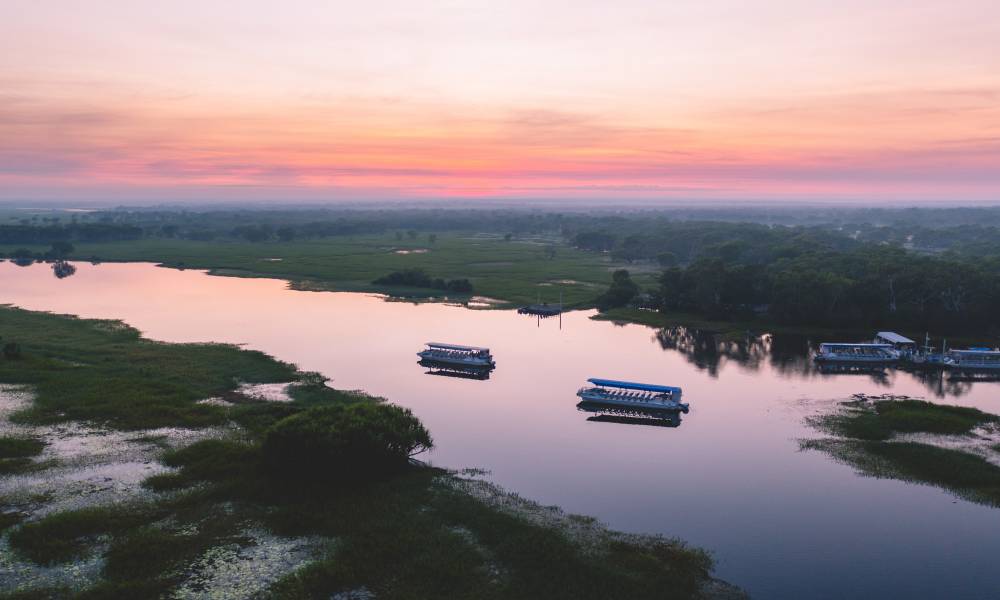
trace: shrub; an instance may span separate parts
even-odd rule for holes
[[[411,457],[432,447],[431,435],[410,410],[388,404],[359,403],[348,405],[335,405],[312,408],[281,420],[268,430],[263,446],[264,461],[273,475],[317,483],[342,480],[377,479],[405,469]]]
[[[17,359],[21,358],[21,348],[19,344],[14,342],[4,344],[2,351],[4,358],[11,360]]]

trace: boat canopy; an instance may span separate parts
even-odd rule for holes
[[[484,351],[488,352],[489,348],[467,346],[432,342],[429,342],[425,345],[431,348],[460,351],[480,352]]]
[[[973,356],[1000,356],[1000,351],[988,349],[983,349],[975,348],[977,349],[955,350],[950,350],[949,353],[954,355]]]
[[[821,347],[840,348],[877,348],[892,349],[892,344],[872,343],[833,343],[825,342],[821,343]]]
[[[883,331],[876,334],[876,339],[880,339],[892,344],[911,344],[915,346],[916,342],[895,332],[887,331]]]
[[[682,392],[681,388],[623,381],[593,378],[589,378],[588,382],[598,386],[609,387],[661,393],[669,393],[678,394]]]

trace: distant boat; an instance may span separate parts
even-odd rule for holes
[[[578,406],[589,404],[626,409],[672,411],[681,411],[685,413],[689,411],[689,405],[681,402],[682,388],[606,379],[592,378],[587,380],[591,385],[579,389],[576,395],[583,400]]]
[[[495,367],[495,362],[488,348],[439,343],[427,343],[425,350],[417,353],[421,361],[429,364],[471,368],[481,368],[490,369]]]
[[[992,373],[1000,374],[1000,351],[987,348],[973,348],[964,350],[950,350],[942,362],[947,370],[963,374]]]
[[[820,344],[819,351],[814,355],[814,360],[819,363],[862,364],[890,364],[898,361],[900,355],[891,344],[877,343],[832,343],[826,342]]]

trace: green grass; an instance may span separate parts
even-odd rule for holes
[[[43,464],[37,464],[30,458],[40,454],[45,445],[43,441],[34,437],[11,436],[0,436],[0,475],[22,473],[42,468]]]
[[[441,291],[380,287],[372,283],[375,279],[405,268],[421,268],[432,277],[448,279],[468,278],[474,284],[474,294],[514,304],[533,303],[540,297],[547,302],[558,303],[560,289],[567,305],[590,305],[611,282],[611,269],[628,265],[613,263],[606,255],[576,250],[557,238],[517,239],[507,242],[500,236],[466,233],[440,234],[436,243],[430,244],[425,240],[396,240],[393,234],[330,238],[314,241],[274,242],[256,243],[229,241],[200,242],[183,240],[154,239],[96,244],[78,243],[73,256],[84,260],[94,256],[106,261],[151,261],[174,267],[209,269],[218,274],[251,277],[270,277],[290,280],[297,288],[351,291],[374,291],[417,296],[440,295]],[[656,273],[638,273],[633,266],[634,277],[641,285],[653,285]],[[395,249],[426,249],[426,254],[396,254]],[[547,245],[557,245],[556,257],[545,258],[544,250]],[[14,251],[13,246],[0,246],[0,254]]]
[[[146,522],[151,517],[146,511],[138,510],[134,507],[100,507],[58,513],[50,515],[39,521],[24,524],[10,534],[11,547],[18,553],[36,563],[47,565],[63,562],[83,556],[88,550],[91,541],[99,535],[118,533]]]
[[[1000,417],[971,408],[938,404],[917,400],[881,400],[870,403],[845,402],[845,410],[838,413],[819,417],[815,423],[818,427],[840,436],[865,440],[887,440],[900,433],[927,433],[949,435],[963,435],[982,425],[999,422]]]
[[[15,360],[0,360],[0,382],[32,385],[35,395],[33,407],[15,416],[16,420],[35,424],[65,421],[91,421],[122,429],[152,428],[166,426],[196,427],[223,423],[226,410],[196,402],[235,389],[239,382],[266,382],[289,381],[295,377],[295,367],[274,360],[262,353],[220,344],[164,344],[143,339],[136,330],[115,321],[86,320],[0,307],[0,337],[21,344],[22,358]]]
[[[46,444],[40,439],[32,437],[14,436],[0,436],[0,459],[19,458],[31,457],[40,454]]]

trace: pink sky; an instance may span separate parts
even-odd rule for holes
[[[980,0],[695,1],[424,0],[420,2],[258,1],[10,0],[0,3],[0,200],[328,199],[477,197],[530,198],[1000,201],[1000,3]]]

